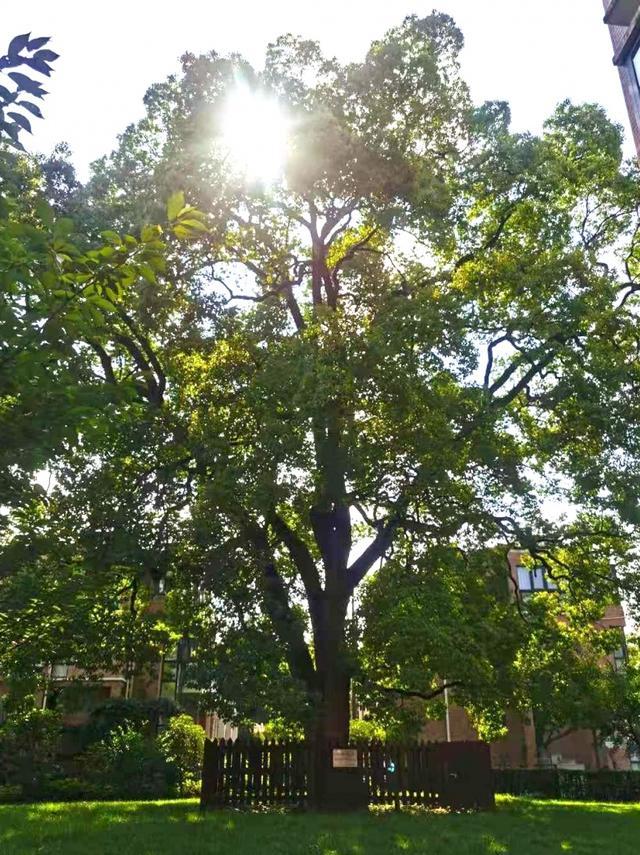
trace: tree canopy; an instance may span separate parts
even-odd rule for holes
[[[55,505],[66,508],[62,536],[90,575],[123,566],[143,581],[166,578],[173,629],[194,639],[199,653],[193,675],[217,706],[237,720],[284,715],[323,737],[345,739],[353,678],[370,697],[441,692],[443,677],[459,686],[460,698],[488,718],[517,695],[505,655],[539,642],[551,624],[540,617],[537,634],[515,631],[513,646],[502,650],[493,631],[522,619],[506,585],[508,548],[522,547],[558,581],[565,609],[634,595],[638,472],[637,243],[640,190],[636,167],[621,160],[621,132],[596,105],[561,104],[538,136],[510,132],[507,104],[473,105],[458,66],[462,35],[447,15],[408,18],[372,45],[363,61],[344,65],[323,56],[318,44],[286,36],[270,45],[261,71],[238,57],[184,55],[181,73],[147,91],[145,118],[122,133],[116,150],[96,163],[90,183],[66,198],[88,225],[83,235],[66,216],[34,228],[21,213],[19,247],[34,239],[36,259],[55,245],[55,271],[13,258],[2,309],[9,359],[2,422],[12,425],[11,484],[45,467],[55,474]],[[276,101],[288,118],[288,147],[282,175],[271,184],[251,179],[235,165],[224,143],[225,103],[239,86]],[[486,652],[494,669],[472,699],[461,687]],[[359,621],[347,614],[373,570]],[[571,505],[568,521],[552,521],[548,502]],[[257,146],[270,129],[256,120],[246,130]],[[20,538],[10,535],[6,555]]]

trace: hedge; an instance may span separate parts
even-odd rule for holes
[[[558,799],[613,802],[640,802],[640,771],[615,771],[611,770],[589,771],[562,770],[552,768],[546,769],[494,769],[495,792],[519,796],[522,795]]]

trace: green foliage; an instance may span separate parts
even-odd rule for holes
[[[262,70],[237,57],[184,55],[182,73],[148,90],[143,120],[125,130],[114,153],[98,162],[87,188],[67,194],[59,212],[41,204],[42,178],[15,158],[2,163],[16,191],[3,200],[0,240],[0,338],[9,345],[0,369],[0,499],[8,508],[0,558],[0,654],[20,678],[35,670],[34,615],[43,615],[42,644],[49,658],[66,641],[70,661],[96,661],[116,650],[135,668],[171,637],[189,637],[195,652],[185,678],[229,721],[286,720],[310,732],[347,738],[349,682],[356,678],[363,699],[386,728],[416,728],[446,676],[484,734],[499,732],[505,704],[555,703],[544,730],[575,711],[600,648],[588,627],[609,601],[637,597],[638,436],[637,300],[638,170],[621,159],[621,132],[597,106],[561,104],[538,137],[511,133],[506,104],[473,105],[458,66],[463,38],[448,15],[435,14],[408,18],[373,44],[363,60],[345,65],[324,57],[318,45],[284,36],[269,47]],[[230,165],[221,124],[225,101],[239,81],[276,99],[292,120],[284,175],[271,185],[250,181]],[[505,552],[521,546],[559,581],[566,625],[549,597],[536,598],[521,612],[507,593]],[[104,647],[96,646],[98,621],[88,619],[88,644],[75,642],[87,613],[84,591],[91,591],[107,628]],[[171,592],[166,622],[141,618],[161,577]],[[571,504],[575,522],[548,520],[548,501]],[[48,566],[53,577],[72,583],[38,589],[39,573]],[[44,467],[56,476],[45,496],[33,480]],[[359,608],[360,584],[377,570]],[[349,600],[356,602],[357,620],[346,619]],[[73,203],[80,214],[76,221],[62,214]]]
[[[88,742],[101,741],[109,738],[110,734],[117,729],[137,732],[147,736],[155,734],[160,722],[171,722],[177,714],[177,708],[174,702],[167,699],[162,698],[157,700],[121,699],[111,699],[92,710],[86,729]]]
[[[83,760],[83,769],[85,777],[99,785],[102,795],[121,798],[132,797],[154,798],[165,797],[173,793],[178,782],[179,771],[168,761],[154,740],[133,728],[115,727],[105,739],[92,745],[85,754]]]
[[[519,613],[507,587],[507,568],[504,557],[492,550],[467,556],[458,550],[442,548],[416,551],[395,557],[366,584],[361,606],[363,674],[361,692],[365,705],[377,719],[419,731],[426,718],[443,718],[443,679],[450,685],[449,701],[465,707],[481,736],[490,740],[504,735],[504,710],[517,708],[524,716],[533,711],[540,751],[544,751],[562,731],[579,728],[600,729],[614,712],[612,673],[604,661],[623,642],[619,631],[600,628],[596,622],[606,607],[606,598],[588,600],[582,593],[575,602],[561,580],[559,592],[537,594],[521,604]]]
[[[508,596],[505,559],[494,551],[467,556],[452,548],[435,548],[397,556],[366,584],[360,612],[363,622],[362,640],[364,672],[368,681],[362,687],[365,705],[389,717],[419,728],[425,717],[442,717],[442,694],[434,694],[434,700],[425,706],[418,695],[411,697],[412,690],[425,695],[438,692],[444,679],[455,686],[456,697],[464,704],[473,704],[488,715],[496,704],[504,708],[505,695],[513,687],[513,664],[525,628]]]
[[[262,739],[266,740],[287,741],[299,741],[303,740],[305,735],[302,727],[294,719],[292,723],[291,717],[287,718],[281,717],[266,721],[257,734]]]
[[[71,777],[50,777],[43,782],[35,795],[40,800],[59,802],[74,801],[90,801],[103,799],[107,794],[101,785],[81,778]],[[19,800],[19,795],[14,794],[14,800]]]
[[[60,716],[52,711],[32,708],[13,712],[0,727],[0,783],[15,786],[21,786],[26,794],[33,793],[40,785],[44,778],[54,770],[56,753],[59,746],[61,734],[61,725]]]
[[[165,266],[161,227],[146,226],[139,238],[110,231],[98,234],[91,214],[77,224],[62,212],[78,213],[80,190],[61,148],[49,158],[36,160],[0,150],[0,338],[8,345],[0,362],[0,430],[3,436],[0,466],[0,675],[17,698],[46,687],[46,665],[80,662],[88,676],[100,670],[122,669],[127,675],[139,672],[167,646],[171,634],[146,610],[156,583],[148,565],[161,572],[154,545],[156,533],[143,538],[137,523],[143,517],[156,523],[155,512],[139,494],[122,505],[115,482],[92,491],[111,527],[113,548],[108,555],[98,543],[107,532],[98,519],[84,513],[89,482],[81,492],[67,489],[73,472],[88,472],[84,453],[66,458],[68,472],[52,471],[68,450],[78,449],[79,435],[89,440],[102,431],[98,411],[116,413],[135,396],[135,383],[113,395],[95,376],[87,354],[100,352],[99,335],[104,316],[123,312],[124,291],[143,283],[150,289]],[[111,440],[122,445],[123,427],[114,424]],[[44,467],[49,469],[50,490],[39,483]],[[76,348],[77,334],[83,328],[84,346]],[[138,459],[137,464],[143,470],[149,461]]]
[[[616,745],[621,745],[627,748],[630,754],[640,754],[640,639],[635,634],[626,640],[627,662],[618,670],[608,669],[603,688],[604,699],[601,703],[601,710],[598,728],[600,738]]]
[[[18,136],[23,130],[32,133],[30,116],[43,117],[39,107],[28,98],[42,99],[47,93],[38,82],[28,75],[18,71],[5,71],[26,66],[30,73],[34,72],[49,77],[53,69],[50,63],[58,59],[58,54],[43,46],[49,42],[49,37],[33,37],[29,33],[15,36],[10,42],[6,54],[0,58],[0,78],[14,89],[0,84],[0,142],[6,141],[15,148],[24,150]]]
[[[0,784],[0,803],[7,803],[20,802],[23,792],[22,786],[18,784]]]
[[[135,585],[135,575],[116,567],[97,574],[56,540],[56,534],[44,523],[15,538],[4,554],[9,571],[5,579],[0,580],[0,638],[4,641],[0,656],[0,670],[6,683],[15,694],[32,693],[35,687],[46,688],[47,670],[42,663],[82,663],[87,678],[103,669],[112,670],[120,668],[126,673],[142,668],[150,662],[157,661],[169,635],[157,625],[157,619],[145,612],[144,605],[148,598],[144,590],[139,590],[136,597],[138,610],[131,612],[130,601],[123,600],[123,591]]]
[[[187,715],[175,715],[175,706],[163,701],[144,702],[122,700],[110,702],[95,710],[81,737],[83,752],[73,759],[74,778],[58,757],[62,736],[61,717],[58,712],[24,707],[11,713],[0,728],[0,782],[5,800],[31,800],[54,799],[65,800],[122,797],[144,798],[179,793],[183,795],[193,794],[200,779],[205,731]],[[161,714],[164,720],[170,717],[166,730],[156,738],[158,718]]]
[[[636,771],[618,771],[607,769],[588,771],[575,771],[549,768],[545,769],[506,769],[494,770],[494,780],[497,793],[508,793],[515,796],[527,795],[536,798],[564,799],[573,801],[628,802],[637,803],[640,792],[640,774]]]
[[[180,792],[182,795],[193,794],[193,790],[198,785],[201,775],[205,740],[206,736],[203,728],[188,715],[182,714],[171,718],[167,727],[158,737],[158,745],[167,762],[178,771]]]
[[[384,741],[386,737],[386,732],[384,728],[370,720],[364,719],[351,719],[349,727],[349,741],[356,743],[369,743],[373,741]]]

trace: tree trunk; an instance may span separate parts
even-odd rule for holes
[[[346,746],[348,740],[349,724],[349,677],[335,672],[325,675],[322,696],[317,714],[309,735],[310,747],[310,761],[308,785],[308,798],[310,807],[317,810],[324,810],[329,803],[332,785],[332,748]]]
[[[344,745],[348,742],[350,713],[350,670],[346,647],[346,621],[347,601],[345,597],[333,598],[326,597],[322,614],[314,639],[319,690],[320,694],[314,730],[316,738],[325,745],[331,743]]]
[[[348,742],[350,713],[350,672],[345,643],[346,599],[332,600],[325,597],[320,618],[316,623],[314,638],[318,684],[318,699],[316,713],[309,732],[312,753],[309,783],[309,804],[316,809],[324,809],[331,787],[331,750],[335,747],[345,746]]]
[[[325,744],[347,745],[349,734],[350,708],[350,676],[337,668],[323,675],[322,698],[316,726],[316,736]]]

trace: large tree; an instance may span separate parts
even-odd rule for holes
[[[80,209],[79,186],[65,146],[58,146],[49,158],[26,155],[21,140],[31,129],[30,116],[43,117],[35,101],[47,95],[33,74],[49,76],[56,54],[45,46],[50,38],[16,35],[0,60],[0,366],[0,647],[0,683],[17,701],[46,687],[50,664],[75,663],[83,667],[85,676],[119,667],[129,675],[160,656],[169,634],[146,609],[148,590],[140,584],[145,575],[144,507],[139,504],[126,510],[127,523],[136,526],[135,542],[120,522],[117,542],[112,543],[108,563],[101,560],[105,532],[91,528],[90,505],[76,481],[72,498],[62,473],[58,482],[46,468],[57,456],[64,455],[66,479],[74,472],[73,453],[81,433],[90,441],[92,416],[106,404],[102,384],[91,383],[93,369],[76,347],[80,337],[102,322],[98,307],[112,307],[102,294],[117,292],[134,279],[164,267],[164,245],[158,239],[160,229],[147,229],[142,240],[119,241],[113,233],[100,236],[85,208]],[[83,457],[82,468],[84,490],[91,490],[91,480]],[[92,491],[93,502],[108,503],[110,496]],[[100,481],[101,490],[117,491],[117,483]],[[80,517],[92,535],[83,538]],[[62,214],[81,213],[77,223]],[[108,436],[98,429],[103,450]],[[53,477],[54,489],[45,488]]]
[[[132,243],[126,234],[163,218],[167,197],[175,237],[189,240],[170,251],[166,270],[142,262],[115,287],[103,284],[88,315],[79,311],[88,298],[82,286],[71,282],[54,317],[71,350],[52,354],[56,366],[76,365],[73,388],[102,402],[81,420],[76,444],[52,450],[48,458],[71,494],[84,495],[92,511],[78,514],[78,529],[101,544],[100,562],[122,561],[122,528],[136,530],[126,508],[143,507],[158,528],[146,554],[146,572],[169,577],[174,589],[172,609],[186,633],[209,633],[209,686],[242,717],[262,706],[304,719],[309,733],[323,739],[347,739],[351,677],[367,678],[347,610],[367,575],[394,553],[421,555],[419,573],[437,549],[460,548],[471,554],[491,544],[527,547],[575,596],[611,594],[610,562],[636,521],[637,435],[625,426],[636,414],[636,214],[640,193],[635,170],[621,161],[621,133],[596,106],[561,105],[538,137],[510,133],[508,107],[500,102],[474,107],[457,65],[463,38],[448,16],[409,18],[372,45],[363,61],[345,65],[322,56],[318,45],[287,36],[270,45],[261,72],[237,57],[185,55],[181,75],[148,90],[145,118],[125,131],[115,152],[96,164],[86,197],[93,223],[112,223],[110,260]],[[276,100],[289,118],[288,156],[281,179],[269,184],[249,180],[228,155],[224,134],[227,97],[239,87]],[[544,501],[569,499],[591,513],[569,530],[545,520]],[[259,146],[271,131],[258,109],[245,133]],[[104,489],[75,490],[85,480],[119,484],[106,503]],[[421,686],[405,687],[426,692],[442,685],[432,668]],[[142,240],[152,247],[156,236],[146,228]]]

